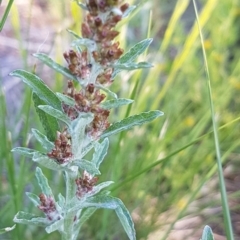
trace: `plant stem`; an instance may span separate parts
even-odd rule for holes
[[[193,0],[193,3],[195,12],[201,40],[203,54],[205,67],[206,76],[207,78],[208,92],[210,103],[212,121],[214,137],[215,146],[217,158],[218,174],[221,194],[222,206],[223,208],[224,222],[227,238],[229,240],[234,240],[233,232],[230,214],[226,190],[221,161],[221,157],[219,141],[217,128],[215,120],[214,111],[214,105],[212,99],[212,95],[210,78],[207,59],[205,50],[204,49],[204,41],[203,36],[201,30],[200,23],[198,17],[198,12],[195,0]]]
[[[66,189],[66,206],[70,206],[70,203],[71,201],[74,197],[76,193],[76,187],[75,180],[77,176],[77,171],[71,171],[73,172],[67,171],[65,171]],[[66,213],[65,219],[64,222],[64,230],[65,234],[62,235],[62,240],[73,240],[74,233],[73,228],[73,223],[75,215],[75,213]]]

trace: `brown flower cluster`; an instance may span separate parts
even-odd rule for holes
[[[67,95],[75,100],[75,105],[73,106],[69,106],[65,104],[63,104],[63,108],[64,112],[68,115],[69,118],[73,120],[76,119],[81,112],[90,112],[94,114],[94,118],[92,122],[87,128],[87,133],[94,137],[98,137],[103,131],[107,129],[110,125],[108,121],[109,111],[104,109],[100,107],[100,103],[104,100],[106,96],[105,95],[100,93],[99,89],[95,88],[94,84],[88,84],[85,89],[83,87],[78,93],[74,87],[73,82],[69,81],[68,86]]]
[[[48,156],[49,157],[54,159],[57,163],[62,164],[66,162],[72,157],[71,143],[71,139],[67,132],[67,130],[64,130],[63,133],[58,132],[57,134],[57,138],[55,141],[55,146],[51,152],[47,154]]]
[[[53,201],[52,197],[48,197],[44,194],[42,192],[39,196],[39,198],[41,203],[42,204],[37,207],[42,211],[43,211],[47,218],[51,221],[58,216],[57,218],[59,219],[59,215],[56,209],[56,206],[54,200]]]
[[[77,187],[77,191],[76,193],[77,197],[81,198],[83,196],[87,193],[92,191],[94,187],[98,180],[98,178],[97,177],[93,177],[85,171],[84,170],[83,176],[75,180]]]

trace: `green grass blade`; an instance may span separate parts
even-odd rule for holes
[[[1,32],[6,21],[8,15],[10,11],[12,5],[14,1],[15,0],[9,0],[7,7],[1,20],[0,25],[0,32]],[[0,0],[0,6],[1,4],[2,0],[1,2]]]
[[[198,12],[195,0],[193,0],[194,8],[200,36],[202,47],[206,75],[209,98],[210,102],[211,114],[213,128],[215,147],[217,158],[218,173],[221,195],[224,219],[225,231],[226,231],[227,239],[232,240],[234,239],[233,231],[232,226],[227,196],[225,183],[224,179],[222,166],[221,161],[221,156],[219,140],[216,121],[215,122],[214,110],[214,106],[211,87],[210,76],[208,67],[208,63],[204,46],[204,41],[198,16]]]

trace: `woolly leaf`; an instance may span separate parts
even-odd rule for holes
[[[102,103],[101,106],[102,107],[105,109],[110,109],[119,107],[125,105],[133,103],[134,101],[130,99],[119,98],[117,99],[108,100]]]
[[[15,152],[16,152],[22,155],[23,156],[28,156],[26,157],[32,156],[35,152],[36,154],[36,151],[32,149],[23,147],[17,147],[15,148],[10,151]]]
[[[82,113],[80,114],[79,114],[78,118],[71,122],[71,129],[70,127],[71,132],[70,133],[72,137],[72,150],[73,154],[75,157],[80,159],[82,155],[82,148],[86,146],[90,140],[90,139],[87,138],[85,134],[85,129],[88,124],[93,120],[93,114],[89,113]]]
[[[103,87],[102,85],[96,84],[95,86],[103,91],[108,95],[113,98],[116,99],[118,98],[117,94],[111,91],[107,88]]]
[[[87,208],[83,213],[80,218],[79,222],[78,223],[79,227],[80,227],[94,214],[97,209],[98,208],[91,207],[89,208]]]
[[[138,115],[134,115],[124,119],[111,125],[108,129],[105,130],[101,136],[101,138],[109,137],[109,136],[129,129],[135,126],[141,125],[145,123],[147,123],[153,120],[158,117],[163,116],[163,112],[156,110],[154,111],[144,112]]]
[[[32,129],[32,132],[35,137],[41,145],[42,147],[48,151],[50,151],[54,148],[54,144],[48,140],[48,138],[46,136],[36,129]]]
[[[78,34],[73,31],[69,29],[66,30],[76,38],[78,39],[82,39],[81,38]]]
[[[130,6],[126,9],[128,10],[125,10],[122,16],[122,18],[125,18],[126,17],[133,12],[134,9],[135,11],[136,6],[134,5]]]
[[[0,229],[0,235],[13,230],[14,229],[16,225],[11,226],[13,227],[8,227]]]
[[[57,121],[56,118],[49,115],[45,113],[45,112],[38,108],[39,105],[43,105],[47,104],[47,103],[40,99],[36,93],[33,93],[33,100],[35,108],[36,111],[38,115],[44,129],[46,133],[47,137],[50,141],[55,141],[56,136],[56,132],[59,130],[59,126]]]
[[[78,206],[73,207],[70,211],[72,212],[80,210],[80,209],[92,207],[97,208],[111,209],[115,210],[116,213],[122,225],[130,240],[134,240],[136,239],[134,225],[130,214],[120,199],[104,194],[101,194],[96,196],[90,197],[85,201],[83,202],[79,202]]]
[[[51,189],[49,185],[48,184],[48,180],[44,175],[42,171],[39,167],[36,168],[36,172],[35,174],[38,181],[38,183],[42,191],[42,193],[49,197],[51,196],[54,200],[54,197]]]
[[[120,64],[132,64],[134,60],[146,50],[151,43],[153,39],[150,38],[148,39],[143,40],[135,45],[125,54],[116,62],[116,65]],[[113,78],[122,70],[120,69],[115,69],[112,75]]]
[[[51,106],[59,110],[61,110],[61,103],[57,97],[43,81],[39,77],[32,73],[22,70],[16,70],[12,72],[9,75],[21,78],[39,97],[44,101],[48,103]]]
[[[94,175],[99,175],[100,173],[100,171],[96,168],[95,164],[87,160],[82,159],[78,160],[80,159],[77,159],[73,160],[73,161],[71,165],[73,166],[77,166],[81,169],[86,170],[89,174]]]
[[[69,127],[71,123],[71,121],[66,114],[61,111],[58,110],[48,105],[41,105],[37,107],[42,110],[48,114],[63,122],[65,122]]]
[[[154,66],[150,63],[146,62],[132,63],[133,62],[129,63],[128,62],[126,63],[121,63],[123,64],[118,63],[114,65],[114,68],[117,69],[128,70],[132,70],[144,68],[150,68]]]
[[[37,207],[41,204],[40,200],[38,196],[32,193],[28,192],[26,192],[26,194],[31,201],[32,203],[33,201],[34,206]]]
[[[36,152],[33,156],[32,160],[35,162],[36,162],[49,169],[51,169],[57,171],[67,171],[71,170],[66,167],[66,164],[61,164],[61,165],[56,162],[55,161],[54,159],[50,158],[46,155],[44,155],[38,152]]]
[[[207,224],[204,228],[201,240],[214,240],[214,237],[211,229]]]
[[[31,225],[44,226],[44,227],[49,224],[49,220],[46,218],[39,217],[33,214],[28,213],[20,211],[15,216],[13,220],[14,222],[24,224]]]
[[[60,101],[65,103],[66,104],[70,106],[74,106],[75,104],[75,100],[72,98],[64,94],[60,93],[57,92],[56,94]]]
[[[62,66],[54,61],[49,57],[45,54],[41,53],[36,53],[32,55],[40,60],[48,66],[53,69],[60,73],[69,79],[71,79],[77,81],[78,81],[77,77],[72,74],[68,69]]]
[[[98,169],[104,158],[106,156],[109,145],[109,141],[108,138],[106,138],[102,141],[103,142],[99,144],[97,141],[95,144],[95,151],[93,155],[92,163],[94,163],[96,165],[97,169]]]
[[[54,222],[54,223],[45,228],[45,229],[48,234],[53,232],[57,230],[61,230],[63,229],[64,219],[61,219]]]

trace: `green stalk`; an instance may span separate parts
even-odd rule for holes
[[[76,187],[75,180],[77,176],[77,172],[69,172],[65,171],[65,175],[64,173],[66,184],[66,205],[68,206],[70,205],[70,201],[73,199],[76,193]],[[62,236],[62,240],[73,240],[73,223],[75,214],[74,212],[72,213],[68,213],[64,221],[64,232],[65,232]]]
[[[0,32],[1,32],[6,21],[8,15],[10,11],[12,5],[14,1],[15,0],[10,0],[8,3],[7,7],[2,18],[0,22]],[[2,0],[1,2],[0,0],[0,6],[1,4]]]
[[[201,29],[200,23],[198,17],[198,12],[195,0],[193,0],[193,2],[196,18],[200,36],[203,54],[205,69],[206,76],[207,80],[207,84],[208,92],[210,103],[211,114],[213,129],[215,146],[217,158],[217,163],[219,180],[221,195],[222,204],[223,210],[224,222],[227,238],[229,240],[233,240],[234,238],[231,220],[230,213],[227,196],[223,172],[221,161],[221,157],[219,141],[217,128],[214,115],[214,104],[212,100],[212,95],[210,77],[205,49],[204,48],[204,39],[202,34]]]

